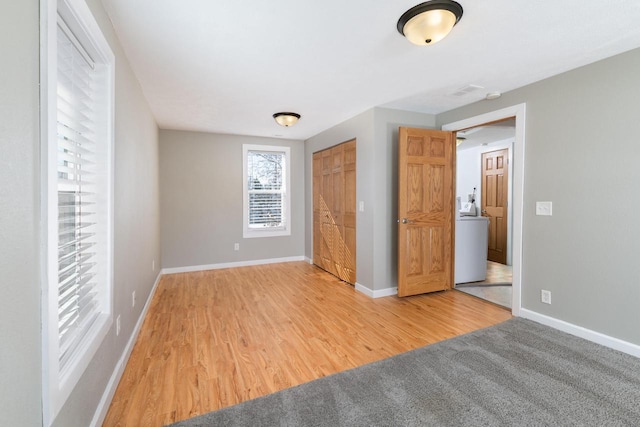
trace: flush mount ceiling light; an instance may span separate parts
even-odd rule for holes
[[[418,5],[410,9],[401,16],[397,24],[397,30],[411,42],[417,45],[426,45],[433,44],[443,39],[459,21],[463,13],[463,7],[458,3],[451,0],[432,0]]]
[[[273,114],[273,117],[278,124],[285,127],[289,127],[297,123],[301,116],[299,114],[291,112],[280,112]]]

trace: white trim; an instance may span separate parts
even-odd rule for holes
[[[534,321],[553,328],[604,346],[636,357],[640,358],[640,345],[635,344],[616,338],[567,322],[548,316],[526,309],[520,309],[520,316],[522,317]]]
[[[513,268],[512,301],[512,314],[518,317],[522,309],[521,301],[522,277],[522,247],[524,200],[524,177],[525,155],[525,126],[526,104],[523,103],[455,122],[442,125],[442,130],[454,131],[476,126],[510,117],[516,117],[515,138],[513,146],[513,233],[512,254]]]
[[[304,262],[305,260],[308,264],[312,265],[314,264],[312,259],[310,258],[305,256],[304,258]]]
[[[56,388],[50,379],[57,375],[54,368],[56,355],[48,349],[54,344],[49,342],[49,336],[53,342],[56,336],[56,328],[53,322],[49,322],[50,312],[49,307],[53,307],[52,292],[49,292],[49,283],[55,283],[55,276],[50,280],[51,270],[48,266],[56,261],[56,256],[47,249],[54,245],[55,239],[54,233],[49,233],[49,218],[55,215],[54,203],[49,203],[51,192],[49,182],[49,170],[53,170],[57,167],[56,163],[49,154],[49,135],[55,135],[56,129],[56,123],[55,116],[57,99],[55,95],[57,62],[56,47],[56,34],[57,8],[55,0],[40,1],[40,115],[41,189],[41,276],[42,368],[42,408],[43,426],[48,427],[53,421],[54,405],[53,401],[56,394]]]
[[[372,290],[356,282],[355,285],[355,290],[366,295],[367,296],[371,298],[373,298],[374,294]]]
[[[289,257],[244,261],[214,264],[191,266],[170,268],[165,268],[161,270],[161,274],[171,274],[192,272],[230,268],[250,266],[299,261],[306,261],[305,256],[295,256]]]
[[[124,350],[122,355],[116,365],[106,388],[98,405],[90,426],[101,426],[106,416],[114,395],[125,369],[149,309],[152,299],[155,293],[163,273],[159,273],[157,277],[150,293]]]
[[[364,294],[369,297],[374,299],[384,297],[390,296],[397,295],[398,288],[396,287],[385,288],[380,290],[372,290],[356,282],[355,287],[356,291]]]

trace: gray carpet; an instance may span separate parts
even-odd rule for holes
[[[174,424],[173,427],[219,426],[640,426],[640,359],[609,349],[530,321],[515,318],[498,325],[428,346],[390,358]]]

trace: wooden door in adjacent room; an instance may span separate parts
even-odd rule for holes
[[[356,141],[352,140],[313,154],[313,218],[314,264],[333,274],[348,283],[355,284],[356,277]]]
[[[453,283],[454,191],[455,134],[451,132],[400,127],[399,131],[398,206],[398,296],[407,296],[450,289]]]
[[[507,236],[508,212],[507,208],[508,194],[508,167],[509,149],[503,149],[482,154],[482,196],[481,207],[482,215],[489,218],[488,254],[487,257],[489,261],[505,264],[507,263]]]

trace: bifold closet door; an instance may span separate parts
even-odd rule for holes
[[[320,267],[349,283],[355,284],[356,278],[355,256],[356,252],[356,142],[353,140],[313,154],[313,191],[314,263]]]

